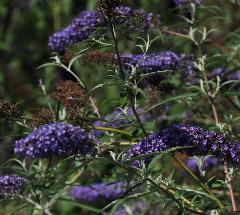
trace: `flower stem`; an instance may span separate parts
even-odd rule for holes
[[[208,98],[210,102],[211,106],[215,121],[216,126],[219,127],[220,121],[219,115],[215,104],[212,90],[210,84],[209,86],[209,82],[206,69],[205,68],[203,64],[202,69],[202,71],[204,79],[207,85],[208,94]],[[229,194],[232,206],[232,209],[234,212],[237,211],[237,206],[236,202],[232,185],[232,178],[228,173],[228,168],[226,162],[224,165],[224,171],[226,175],[227,182],[227,186],[229,191]],[[200,57],[202,57],[202,52],[201,48],[199,44],[197,44],[197,45],[199,52]]]
[[[105,131],[117,133],[123,134],[128,136],[132,136],[130,132],[129,134],[129,132],[117,129],[108,127],[100,127],[98,126],[93,128],[97,129],[95,130]]]
[[[165,28],[161,28],[163,29],[159,29],[164,33],[169,34],[169,35],[178,37],[186,39],[190,39],[191,38],[187,35],[180,33],[169,30]]]
[[[116,35],[114,28],[113,22],[111,20],[110,22],[110,27],[112,36],[114,43],[115,50],[117,57],[120,73],[121,79],[125,82],[126,75],[124,71],[122,63],[118,46],[118,43]],[[131,107],[134,115],[137,121],[145,136],[147,136],[148,135],[144,126],[141,121],[136,109],[134,102],[133,95],[132,91],[128,88],[127,91],[127,96],[130,102]]]

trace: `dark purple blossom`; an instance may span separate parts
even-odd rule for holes
[[[7,176],[0,176],[0,199],[5,198],[9,198],[21,193],[23,187],[25,183],[25,178],[21,177],[13,176],[5,175]]]
[[[160,132],[156,132],[156,133],[150,135],[138,143],[132,146],[127,152],[127,157],[131,158],[134,157],[146,154],[152,154],[150,153],[165,151],[167,148],[167,144],[166,146],[164,138]],[[140,162],[137,160],[133,162],[134,167],[135,166],[140,166]],[[144,162],[148,164],[151,160],[151,158],[145,158]]]
[[[235,80],[240,80],[240,71],[230,71],[229,69],[225,68],[217,68],[215,69],[211,72],[209,76],[210,76],[210,79],[217,78],[215,77],[219,76],[222,82],[230,81]]]
[[[79,42],[83,41],[89,38],[96,29],[99,26],[103,27],[107,27],[107,23],[101,20],[97,15],[96,11],[84,11],[76,18],[66,27],[59,31],[53,34],[49,39],[48,45],[51,49],[56,51],[60,53],[63,53],[67,47]],[[141,28],[146,30],[154,26],[159,23],[159,16],[151,13],[147,14],[142,10],[134,10],[128,7],[119,7],[115,9],[116,13],[116,24],[120,25],[125,24],[129,28],[134,28],[133,23],[128,21],[129,18],[133,16],[139,16],[143,17],[143,21],[141,23]],[[135,28],[138,29],[140,28]]]
[[[193,74],[194,65],[192,60],[183,55],[178,54],[171,51],[168,51],[163,53],[157,54],[146,54],[148,55],[141,54],[137,55],[129,54],[125,54],[121,56],[122,61],[126,69],[130,68],[130,66],[132,66],[136,67],[141,70],[146,74],[148,74],[153,73],[151,74],[153,75],[146,79],[149,83],[154,85],[159,83],[163,78],[165,73],[158,73],[156,72],[167,70],[170,72],[173,72],[180,71],[180,73],[183,78],[187,76],[189,76]]]
[[[240,71],[238,71],[233,73],[232,73],[227,76],[227,79],[230,80],[240,80]]]
[[[95,28],[99,23],[100,25],[100,19],[97,18],[97,16],[96,12],[88,11],[83,11],[77,18],[73,19],[73,20],[70,25],[60,31],[55,33],[49,38],[49,42],[48,44],[51,49],[57,51],[61,53],[64,52],[65,48],[69,46],[82,41],[88,39],[93,32]]]
[[[49,123],[51,124],[44,125],[29,134],[25,137],[15,142],[14,152],[17,155],[28,158],[47,158],[53,156],[67,156],[75,154],[83,154],[81,155],[91,154],[94,152],[95,140],[93,136],[89,134],[87,134],[84,130],[79,127],[74,127],[73,125],[62,123]]]
[[[219,133],[214,131],[207,131],[199,127],[181,124],[177,124],[170,127],[160,132],[155,133],[150,135],[146,138],[133,146],[127,151],[127,156],[131,158],[140,155],[148,154],[154,152],[159,152],[170,149],[178,147],[186,147],[183,149],[179,149],[178,151],[186,152],[189,155],[199,155],[203,156],[208,155],[213,155],[220,161],[227,162],[240,163],[240,143],[238,142],[228,140],[225,135]]]
[[[123,182],[116,182],[112,183],[98,183],[86,186],[76,186],[72,187],[68,193],[68,196],[76,201],[83,203],[92,204],[102,204],[110,202],[122,197],[125,191],[126,184]]]
[[[240,80],[240,71],[232,71],[227,68],[221,67],[213,69],[210,73],[209,71],[208,78],[208,80],[213,80],[217,78],[218,76],[221,80],[221,82],[232,81],[236,80],[234,81]],[[200,78],[195,78],[190,81],[190,82],[192,85],[199,84],[200,82]],[[240,84],[236,85],[239,86],[239,85]]]
[[[175,147],[192,147],[188,149],[184,149],[184,151],[188,153],[190,155],[204,155],[210,153],[211,146],[226,143],[228,143],[224,135],[218,133],[214,131],[207,131],[199,127],[181,124],[176,124],[164,130],[162,134],[165,138],[165,142],[169,149]]]
[[[211,80],[215,78],[217,78],[217,75],[221,80],[223,82],[234,80],[240,80],[240,71],[232,71],[226,68],[223,68],[219,67],[221,68],[216,68],[212,70],[208,76],[209,80]]]
[[[197,158],[192,157],[193,158],[188,158],[186,161],[187,166],[195,173],[198,174],[200,174],[200,170],[202,171],[206,171],[212,168],[213,167],[217,166],[219,164],[218,159],[212,156],[201,156]],[[199,159],[201,161],[202,165],[200,166],[199,167],[198,163],[197,159]],[[202,169],[199,169],[200,168]]]
[[[240,71],[231,71],[230,69],[224,68],[217,68],[210,72],[209,76],[209,80],[212,80],[217,78],[218,77],[220,78],[222,83],[229,81],[239,81],[240,79]],[[240,86],[239,82],[232,82],[232,84],[230,85],[225,85],[231,87],[232,87],[237,91],[239,91],[240,87]]]
[[[208,76],[209,79],[212,79],[218,77],[216,76],[222,77],[226,75],[227,72],[228,74],[229,70],[226,68],[222,68],[221,67],[213,69],[209,75]]]

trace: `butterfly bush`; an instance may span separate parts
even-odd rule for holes
[[[93,32],[99,23],[100,25],[100,19],[97,18],[97,16],[96,12],[89,11],[85,11],[80,14],[80,16],[74,19],[73,20],[70,25],[66,27],[60,31],[53,34],[49,39],[49,40],[48,44],[50,48],[61,53],[64,52],[65,48],[66,47],[82,41],[88,39]]]
[[[23,187],[26,181],[27,180],[23,177],[15,176],[6,175],[4,176],[0,176],[0,199],[6,198],[10,198],[15,196],[21,193]]]
[[[100,203],[104,203],[108,202],[113,201],[121,197],[122,197],[126,190],[126,188],[125,190],[126,184],[123,182],[114,182],[112,183],[97,183],[89,185],[83,186],[75,186],[70,189],[68,193],[68,196],[73,199],[79,202],[84,203],[93,204]]]
[[[122,62],[126,69],[131,69],[128,67],[132,66],[136,67],[140,70],[141,70],[146,74],[152,73],[156,72],[152,76],[147,79],[150,84],[158,84],[160,80],[164,79],[163,78],[161,74],[157,74],[157,72],[168,70],[168,73],[173,72],[180,71],[182,77],[191,76],[193,73],[194,68],[193,61],[189,57],[170,51],[168,51],[163,53],[157,54],[141,54],[137,55],[131,54],[125,54],[121,55]]]
[[[152,13],[145,13],[145,11],[141,9],[137,10],[129,7],[120,6],[122,7],[116,7],[115,11],[117,20],[116,19],[117,24],[124,25],[130,30],[144,31],[145,30],[146,31],[154,27],[159,26],[160,22],[160,15]],[[136,23],[133,24],[132,22],[135,17],[135,19],[140,18],[141,24],[142,25],[139,25]],[[129,19],[130,17],[130,21]]]
[[[5,209],[5,202],[15,197],[19,202],[6,203],[6,209],[17,206],[10,214],[21,211],[25,213],[53,215],[61,210],[66,214],[106,214],[121,215],[140,214],[144,215],[167,214],[222,214],[238,211],[236,198],[240,190],[232,180],[239,178],[238,167],[240,163],[239,118],[240,107],[239,98],[239,44],[239,38],[238,19],[231,23],[234,14],[226,14],[227,21],[222,23],[215,22],[227,10],[236,11],[234,6],[218,8],[214,1],[192,0],[174,0],[157,5],[161,15],[132,7],[124,6],[121,0],[98,0],[94,11],[84,10],[65,27],[54,33],[48,38],[48,46],[55,53],[50,62],[39,67],[58,67],[59,74],[53,78],[47,79],[47,87],[41,79],[39,85],[45,96],[35,103],[47,106],[41,111],[24,111],[19,107],[21,103],[12,104],[0,99],[0,117],[3,123],[10,122],[13,133],[18,129],[27,133],[24,137],[14,136],[14,153],[16,157],[1,164],[1,168],[13,171],[18,176],[0,175],[0,198]],[[58,8],[60,1],[51,3],[55,26],[62,11]],[[216,170],[220,173],[210,179],[206,173],[216,166]],[[62,79],[52,92],[52,82],[56,78]],[[234,29],[234,34],[228,35],[224,33],[226,29]],[[212,30],[212,26],[218,30],[219,26],[223,28],[222,32]],[[189,174],[182,177],[183,170]],[[81,46],[71,47],[80,42]],[[150,4],[147,0],[141,4]],[[234,0],[228,4],[237,4]],[[170,11],[164,11],[165,5]],[[11,125],[16,123],[16,128]]]
[[[164,138],[159,131],[155,133],[150,135],[138,143],[132,146],[127,152],[127,157],[130,158],[142,155],[149,154],[156,152],[158,152],[165,151],[167,148]],[[135,166],[139,166],[139,161],[134,161],[133,164]],[[145,158],[145,162],[148,163],[151,161],[151,158]]]
[[[14,149],[15,154],[27,158],[48,158],[52,156],[67,156],[80,154],[85,155],[89,154],[93,154],[95,150],[94,147],[96,142],[93,136],[87,133],[79,127],[75,127],[69,124],[61,123],[49,123],[51,124],[44,125],[34,131],[30,133],[25,137],[15,142]]]
[[[55,33],[49,38],[48,44],[51,49],[56,51],[60,53],[64,52],[66,47],[88,39],[91,35],[96,29],[98,27],[105,27],[106,24],[98,17],[96,11],[83,11],[79,16],[72,21],[70,25]],[[143,17],[144,23],[145,23],[143,27],[146,30],[154,26],[154,23],[159,23],[159,16],[155,15],[151,13],[145,14],[143,10],[134,10],[128,7],[117,7],[115,10],[117,18],[116,22],[119,24],[123,24],[127,22],[124,18],[125,17],[139,16]],[[132,27],[131,23],[129,27]]]
[[[218,77],[220,78],[221,82],[236,81],[239,81],[240,79],[240,71],[231,71],[230,69],[222,67],[223,68],[219,67],[221,68],[216,68],[211,71],[209,75],[209,80],[213,80],[217,78]],[[237,82],[234,85],[234,89],[239,90],[239,83]]]
[[[135,157],[139,155],[150,154],[154,152],[160,152],[174,148],[179,147],[188,147],[190,148],[179,149],[179,151],[183,151],[190,155],[199,155],[203,156],[208,154],[213,155],[221,161],[224,162],[228,162],[239,163],[240,159],[240,154],[237,148],[240,143],[232,141],[227,139],[225,135],[219,133],[214,131],[207,131],[199,127],[189,125],[177,124],[161,131],[150,135],[143,140],[136,144],[131,147],[127,152],[127,158]],[[135,165],[140,164],[136,160]]]
[[[186,74],[191,75],[193,72],[193,65],[191,61],[187,62],[186,60],[184,63],[185,57],[184,55],[180,55],[171,51],[166,51],[168,52],[157,54],[149,54],[145,55],[143,54],[137,55],[129,54],[125,54],[121,56],[123,62],[126,66],[129,65],[137,66],[141,69],[147,72],[153,72],[165,70],[183,70],[188,69],[184,72],[186,72]]]

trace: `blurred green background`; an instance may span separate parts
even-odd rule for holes
[[[2,0],[0,3],[0,97],[8,98],[13,101],[24,102],[24,105],[32,107],[36,101],[36,95],[34,93],[38,85],[38,78],[44,78],[44,75],[42,71],[36,71],[36,68],[43,63],[47,62],[51,55],[51,51],[48,47],[48,37],[54,32],[69,24],[71,20],[83,10],[87,9],[92,10],[95,8],[96,0],[89,0],[85,1],[78,0],[74,1],[70,0],[50,0],[46,1],[40,0]],[[127,4],[138,8],[143,8],[148,11],[155,12],[164,11],[164,8],[172,1],[165,1],[155,0],[148,1],[144,0],[128,1]],[[165,16],[162,12],[160,16]]]

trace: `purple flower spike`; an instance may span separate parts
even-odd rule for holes
[[[152,154],[150,153],[165,151],[167,148],[165,141],[162,135],[162,134],[157,132],[157,133],[152,134],[147,137],[138,143],[132,146],[127,152],[127,157],[131,158],[134,157],[146,154]],[[140,162],[137,160],[133,162],[133,166],[139,167],[140,166]],[[151,160],[151,158],[147,158],[144,160],[147,165]]]
[[[122,25],[120,24],[126,25],[126,27],[130,30],[143,31],[147,31],[152,28],[158,26],[160,23],[160,15],[151,13],[145,13],[145,11],[143,10],[136,10],[129,7],[120,6],[122,7],[117,7],[115,10],[117,16],[116,23]],[[133,22],[134,18],[140,18],[139,22],[140,20],[141,25],[138,24]]]
[[[213,155],[220,161],[225,162],[229,162],[239,164],[240,162],[240,143],[228,140],[225,135],[214,131],[207,131],[199,127],[181,124],[177,124],[170,127],[166,129],[161,132],[157,132],[148,136],[148,137],[138,143],[134,145],[127,151],[127,155],[129,158],[160,151],[159,152],[170,149],[178,147],[190,147],[183,149],[177,151],[185,152],[189,155],[199,155],[204,156],[209,155]],[[138,165],[140,161],[136,161],[134,165]]]
[[[65,49],[69,46],[85,40],[89,38],[98,26],[107,27],[108,24],[101,20],[97,15],[96,11],[84,11],[76,18],[66,27],[50,36],[48,44],[51,49],[60,53],[64,53]],[[141,25],[141,29],[147,30],[153,27],[158,24],[159,24],[160,20],[159,16],[151,13],[147,14],[142,10],[134,10],[128,7],[117,7],[116,10],[116,25],[126,25],[127,28],[139,30],[139,28],[134,26],[131,22],[131,17],[138,16],[142,17],[143,21]]]
[[[130,68],[130,66],[135,66],[146,74],[152,73],[160,71],[168,70],[171,72],[175,72],[180,71],[181,75],[183,78],[193,74],[194,65],[192,60],[191,60],[184,55],[182,55],[175,53],[171,51],[167,51],[159,54],[149,54],[145,55],[141,54],[138,55],[128,54],[121,55],[122,61],[126,69]],[[156,73],[146,79],[149,83],[154,85],[159,83],[163,78],[163,74]]]
[[[93,204],[98,204],[102,203],[102,204],[110,202],[115,200],[121,197],[124,193],[126,184],[123,182],[115,182],[113,183],[99,183],[93,184],[89,186],[78,186],[72,187],[68,193],[68,196],[73,199],[77,201],[82,203]]]
[[[53,50],[57,51],[61,53],[64,52],[66,47],[82,41],[88,39],[93,32],[95,27],[100,23],[100,19],[97,18],[97,16],[96,12],[88,11],[83,11],[80,16],[74,19],[70,25],[60,31],[53,34],[49,39],[49,47]]]
[[[6,176],[0,176],[0,199],[6,198],[10,198],[16,195],[21,193],[22,187],[24,186],[26,179],[22,177],[12,176],[8,176],[8,175]]]
[[[52,156],[68,156],[76,154],[80,154],[85,155],[94,153],[95,149],[94,147],[96,142],[93,136],[89,134],[85,133],[85,131],[79,127],[74,127],[73,125],[62,123],[49,123],[51,124],[44,125],[32,132],[27,136],[15,142],[14,150],[15,154],[27,158],[48,158]]]

